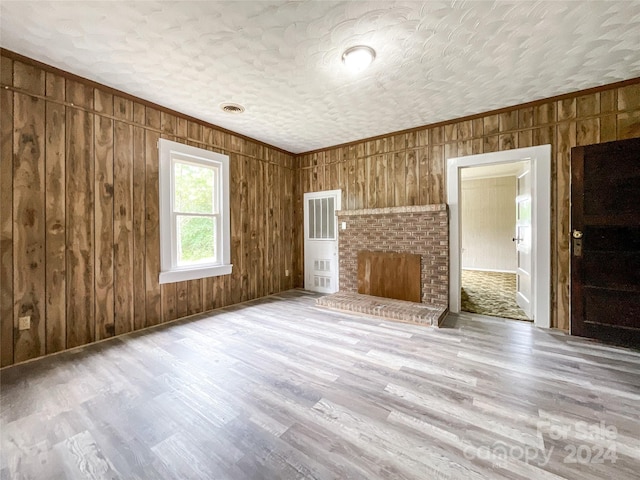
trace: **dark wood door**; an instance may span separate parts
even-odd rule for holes
[[[571,154],[571,334],[631,345],[640,346],[640,138],[573,148]]]

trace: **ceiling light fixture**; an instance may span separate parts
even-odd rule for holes
[[[232,114],[239,114],[244,112],[245,108],[241,105],[235,103],[231,103],[227,102],[228,103],[224,103],[220,104],[220,107],[224,112]]]
[[[372,63],[376,55],[375,51],[371,47],[359,45],[351,47],[346,50],[345,51],[342,56],[342,60],[346,67],[351,71],[357,73],[362,71]]]

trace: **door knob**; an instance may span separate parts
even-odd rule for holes
[[[573,255],[576,257],[582,257],[582,253],[583,241],[582,236],[583,238],[583,232],[578,230],[574,229],[572,233],[573,241]]]
[[[513,243],[514,242],[519,242],[523,240],[521,238],[517,238],[516,237],[512,238]]]

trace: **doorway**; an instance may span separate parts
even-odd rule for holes
[[[459,312],[461,308],[461,232],[460,217],[461,177],[463,169],[471,167],[506,164],[523,161],[530,161],[529,177],[531,190],[529,208],[530,208],[529,251],[531,256],[530,279],[530,300],[531,318],[536,326],[548,328],[550,324],[550,183],[551,145],[539,146],[449,159],[447,166],[447,196],[450,213],[450,283],[449,308],[451,312]]]
[[[461,288],[461,310],[468,312],[526,321],[531,321],[531,214],[530,161],[526,160],[499,164],[462,168],[460,174]]]
[[[311,291],[330,294],[339,291],[338,238],[338,229],[336,213],[341,207],[341,190],[304,193],[304,288]]]

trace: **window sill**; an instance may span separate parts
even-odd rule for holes
[[[233,265],[219,265],[215,266],[209,266],[175,270],[160,272],[159,279],[159,283],[162,284],[178,282],[183,281],[200,279],[210,277],[226,275],[231,274]]]

